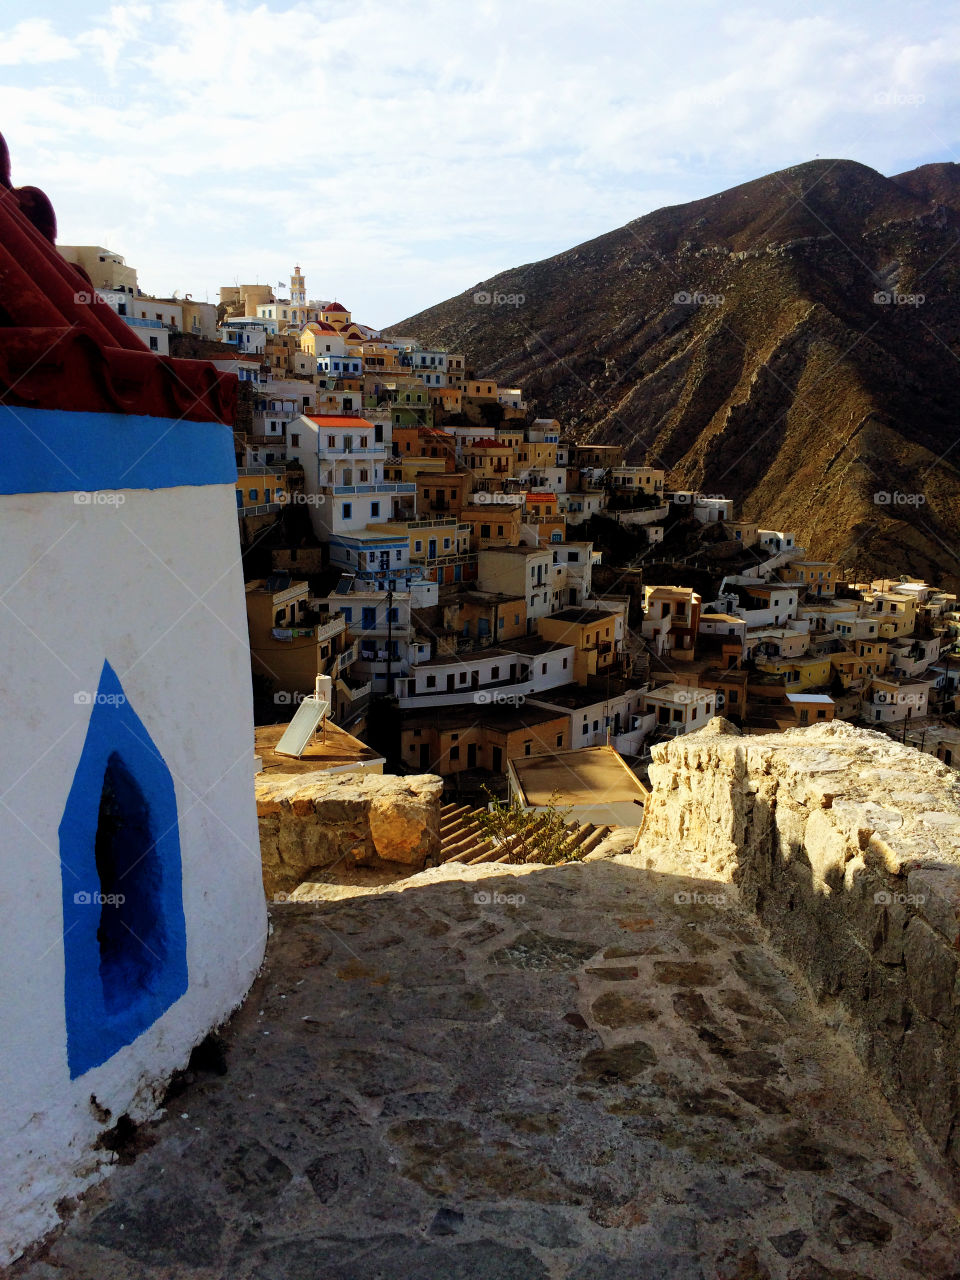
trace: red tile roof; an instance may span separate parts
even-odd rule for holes
[[[12,188],[8,148],[0,135],[0,324],[4,336],[0,351],[0,399],[8,405],[172,417],[202,422],[234,422],[238,380],[207,361],[175,359],[150,352],[131,328],[96,293],[85,273],[62,258],[55,248],[56,220],[50,200],[35,187]]]

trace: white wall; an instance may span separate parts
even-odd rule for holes
[[[3,893],[7,907],[0,944],[3,978],[0,988],[0,1085],[5,1121],[0,1138],[0,1263],[57,1223],[56,1201],[79,1193],[97,1176],[107,1155],[93,1150],[97,1137],[124,1112],[138,1120],[155,1112],[157,1087],[186,1062],[191,1048],[241,1001],[261,963],[265,939],[265,914],[253,786],[253,731],[249,659],[233,485],[122,492],[123,505],[76,504],[72,493],[0,496],[0,590],[8,607],[0,615],[0,639],[4,654],[0,727],[0,794],[5,795]],[[96,693],[105,658],[121,678],[124,694],[172,773],[179,821],[189,986],[184,994],[130,1044],[71,1081],[68,1068],[59,826],[81,756],[92,709],[76,695]],[[106,1124],[95,1117],[90,1096],[113,1114]]]

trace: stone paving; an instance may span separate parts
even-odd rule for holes
[[[646,869],[633,856],[550,868],[442,867],[407,880],[403,889],[275,907],[266,970],[225,1033],[227,1074],[199,1073],[145,1136],[153,1142],[86,1197],[57,1238],[10,1273],[19,1280],[629,1280],[945,1280],[960,1277],[960,1218],[942,1171],[880,1097],[849,1049],[736,904],[729,885]]]

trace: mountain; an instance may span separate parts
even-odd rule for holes
[[[864,571],[917,574],[960,586],[960,164],[933,164],[890,178],[851,160],[815,160],[687,204],[664,208],[552,258],[509,270],[392,327],[465,354],[469,365],[509,386],[522,385],[536,415],[557,417],[577,439],[626,444],[628,460],[665,466],[670,484],[733,497],[745,518],[794,532],[808,552]]]

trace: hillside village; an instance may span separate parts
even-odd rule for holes
[[[953,715],[960,660],[954,650],[960,626],[956,597],[924,581],[862,580],[863,570],[823,560],[789,533],[739,518],[732,500],[669,488],[662,467],[627,463],[627,446],[577,443],[560,421],[535,417],[520,388],[506,388],[469,366],[467,353],[424,348],[415,335],[389,336],[355,320],[341,302],[310,300],[299,266],[290,277],[289,298],[263,284],[222,288],[220,305],[146,297],[120,255],[102,248],[63,248],[61,254],[84,267],[101,296],[155,352],[202,356],[239,379],[240,405],[235,431],[237,502],[259,723],[283,722],[322,676],[330,678],[331,717],[343,729],[365,738],[371,703],[385,694],[401,713],[388,748],[394,771],[437,772],[459,796],[501,786],[511,761],[607,745],[641,768],[654,742],[697,730],[719,713],[751,734],[840,719],[887,729],[951,764],[960,739]]]
[[[589,441],[455,352],[357,323],[340,302],[311,300],[298,267],[287,289],[234,285],[216,305],[147,296],[120,255],[98,246],[56,248],[56,215],[43,191],[14,187],[0,136],[0,272],[4,279],[0,409],[10,453],[1,488],[4,644],[8,659],[0,785],[7,813],[5,976],[0,1270],[12,1280],[328,1276],[595,1280],[601,1277],[956,1277],[960,1143],[960,780],[955,763],[958,608],[953,594],[908,577],[877,581],[858,556],[842,564],[741,516],[728,497],[675,488],[656,458]],[[56,618],[37,617],[37,599],[60,604]]]

